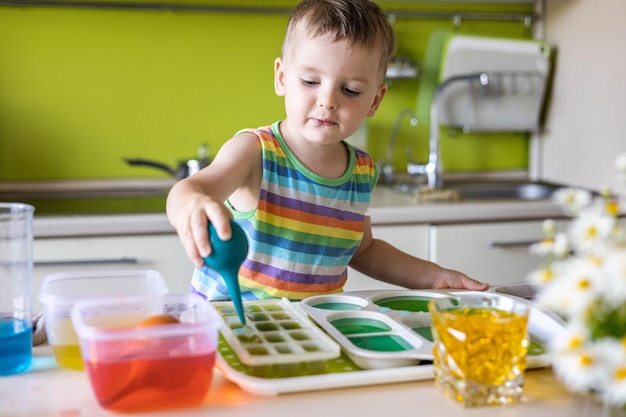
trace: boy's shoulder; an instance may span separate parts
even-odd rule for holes
[[[242,134],[248,133],[253,134],[259,136],[265,136],[267,135],[274,136],[272,129],[272,126],[268,125],[269,126],[263,126],[255,128],[245,128],[241,129],[235,133],[235,136]]]

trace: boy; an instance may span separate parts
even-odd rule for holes
[[[267,127],[241,131],[225,143],[209,166],[196,174],[177,183],[170,191],[167,203],[167,213],[195,267],[192,279],[192,290],[211,300],[228,299],[228,291],[214,272],[204,266],[203,258],[209,255],[211,250],[207,237],[207,222],[212,222],[221,240],[230,238],[229,215],[247,231],[251,250],[238,273],[244,299],[283,297],[295,300],[318,294],[341,292],[346,281],[348,265],[374,278],[408,288],[461,288],[484,290],[488,286],[459,273],[411,256],[372,236],[370,219],[366,214],[372,190],[379,176],[379,169],[370,156],[343,141],[357,130],[366,117],[374,116],[387,90],[385,75],[387,64],[395,50],[395,36],[382,10],[370,0],[304,0],[295,9],[289,20],[281,56],[274,61],[275,93],[285,99],[286,118]]]

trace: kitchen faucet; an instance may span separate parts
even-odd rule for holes
[[[520,91],[505,91],[502,84],[501,77],[521,77],[527,80],[536,77],[542,77],[541,74],[529,72],[478,72],[449,77],[439,84],[435,90],[430,109],[429,148],[428,160],[426,164],[421,164],[410,161],[407,166],[407,171],[410,176],[415,177],[425,176],[429,188],[443,188],[443,165],[440,152],[440,136],[438,115],[439,101],[448,87],[458,82],[474,82],[474,93],[478,99],[496,99],[508,94],[528,95],[530,86]],[[524,126],[524,128],[508,129],[514,131],[524,131],[533,130],[536,126]],[[472,126],[461,123],[464,132],[469,132]],[[482,131],[479,127],[476,131]]]
[[[467,75],[451,77],[439,84],[435,90],[430,107],[429,145],[428,159],[426,164],[422,164],[411,161],[408,162],[407,169],[408,174],[413,177],[425,176],[428,187],[435,189],[443,187],[443,166],[440,151],[439,128],[437,113],[440,98],[447,87],[456,81],[465,80],[476,78],[475,74]]]
[[[449,77],[436,87],[430,109],[429,148],[428,159],[425,164],[418,163],[410,160],[407,165],[407,173],[412,177],[425,177],[428,187],[433,188],[443,188],[443,166],[440,153],[439,129],[437,113],[439,104],[439,100],[448,86],[456,82],[478,79],[482,87],[486,87],[489,81],[487,74],[483,73]],[[381,165],[381,179],[384,184],[389,185],[393,185],[395,178],[395,171],[393,165],[393,160],[394,146],[402,120],[406,116],[410,117],[410,122],[412,126],[416,126],[418,121],[414,113],[409,109],[403,109],[399,114],[394,125],[387,147],[386,155],[385,159]]]
[[[428,160],[426,164],[422,164],[410,161],[407,166],[407,171],[410,176],[415,177],[425,176],[428,187],[435,189],[443,187],[443,165],[441,157],[440,149],[438,111],[439,101],[442,96],[444,91],[451,85],[459,81],[465,81],[478,80],[482,88],[486,88],[489,82],[489,76],[485,73],[478,73],[449,77],[436,87],[430,107],[429,146]]]
[[[401,110],[396,120],[389,140],[387,146],[385,158],[382,162],[381,165],[382,182],[387,185],[393,185],[395,178],[395,172],[393,162],[394,146],[403,120],[405,116],[409,117],[410,124],[413,126],[417,126],[418,120],[414,113],[410,109],[406,108]]]

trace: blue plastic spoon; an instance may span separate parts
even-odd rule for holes
[[[224,241],[219,238],[213,225],[209,223],[208,228],[209,236],[209,240],[212,247],[212,251],[210,255],[204,258],[205,264],[210,268],[221,275],[227,286],[229,294],[235,306],[237,313],[242,324],[246,325],[246,320],[243,309],[241,293],[238,278],[238,271],[248,252],[248,241],[244,231],[238,224],[231,219],[230,224],[232,232],[232,237],[228,240]]]

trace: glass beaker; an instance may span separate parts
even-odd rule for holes
[[[32,320],[33,286],[33,226],[32,228],[34,207],[26,204],[18,203],[0,203],[0,375],[9,375],[22,372],[29,368],[32,360]]]

